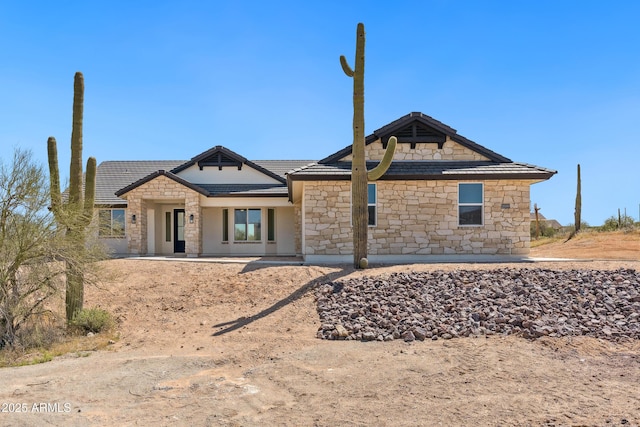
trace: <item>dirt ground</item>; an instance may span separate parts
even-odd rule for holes
[[[85,307],[105,307],[119,319],[120,339],[107,350],[70,354],[40,365],[0,369],[0,426],[60,425],[69,426],[104,425],[291,426],[640,426],[640,342],[615,343],[587,338],[547,338],[531,341],[516,337],[467,338],[419,342],[333,342],[314,338],[319,322],[311,289],[316,282],[363,275],[387,274],[393,271],[448,269],[489,269],[504,266],[497,264],[436,264],[375,267],[362,272],[343,266],[307,266],[143,260],[127,259],[106,261],[103,267],[120,275],[116,282],[87,289]],[[534,248],[533,257],[579,256],[583,261],[512,264],[508,266],[593,269],[640,268],[640,239],[638,235],[615,256],[599,242],[588,244],[576,239],[577,250],[566,252],[555,243]],[[619,260],[593,261],[611,257]]]
[[[559,238],[551,243],[536,246],[537,242],[533,242],[530,257],[564,258],[622,260],[640,260],[640,230],[635,230],[626,232],[621,231],[615,232],[603,233],[591,231],[581,232],[575,237],[566,242],[566,238]],[[540,243],[546,243],[543,238]]]

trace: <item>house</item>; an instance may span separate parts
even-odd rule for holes
[[[302,256],[308,262],[350,262],[352,258],[350,173],[352,152],[349,146],[319,161],[270,160],[253,162],[226,147],[216,146],[186,161],[111,161],[100,163],[97,173],[96,205],[101,223],[99,235],[117,254],[142,255],[233,256]],[[551,178],[555,171],[511,160],[457,134],[456,130],[422,113],[411,113],[377,130],[366,138],[366,154],[369,169],[381,160],[390,135],[399,139],[391,168],[377,181],[369,183],[369,257],[372,262],[394,262],[432,260],[454,256],[458,259],[504,256],[525,256],[529,253],[530,185]]]

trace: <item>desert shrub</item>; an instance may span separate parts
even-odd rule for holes
[[[115,323],[110,313],[105,310],[97,308],[90,308],[88,309],[84,309],[78,312],[71,323],[73,327],[85,332],[91,332],[95,333],[111,329]]]
[[[630,229],[634,228],[634,219],[627,215],[621,215],[620,217],[612,216],[606,219],[603,225],[599,228],[601,232],[602,231],[614,231],[620,229]]]
[[[47,348],[53,344],[60,341],[63,337],[65,331],[51,313],[45,313],[32,319],[23,326],[17,334],[17,338],[20,348],[27,350],[34,348]]]
[[[553,237],[557,234],[557,230],[552,227],[548,225],[544,222],[540,222],[540,233],[539,237]],[[536,234],[536,224],[533,220],[530,224],[530,234],[532,238],[535,238]]]
[[[592,227],[585,221],[581,221],[580,224],[580,232],[585,231],[592,229]],[[574,233],[576,228],[575,225],[575,223],[571,223],[566,227],[569,232]]]

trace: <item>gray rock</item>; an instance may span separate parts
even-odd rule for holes
[[[470,336],[500,334],[518,334],[529,339],[545,336],[585,335],[612,340],[629,339],[640,339],[640,275],[637,271],[621,269],[616,271],[519,269],[508,268],[487,271],[425,272],[395,273],[385,277],[365,277],[321,285],[316,288],[317,307],[321,325],[316,337],[326,339],[388,340],[394,339],[417,340]]]

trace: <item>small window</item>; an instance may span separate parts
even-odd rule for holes
[[[267,239],[270,243],[275,241],[275,209],[267,209],[267,223],[268,228],[267,233]]]
[[[377,185],[374,183],[368,183],[368,226],[377,226]]]
[[[459,201],[458,205],[459,217],[459,225],[464,226],[483,225],[483,183],[459,183]]]
[[[125,233],[125,209],[100,209],[98,213],[99,225],[98,233],[100,237],[124,237]]]
[[[165,241],[167,242],[171,242],[172,235],[171,218],[171,212],[165,212]]]
[[[234,214],[234,241],[261,241],[261,209],[235,209]]]
[[[222,212],[222,241],[227,242],[229,241],[229,231],[228,227],[229,223],[228,214],[228,209],[223,209]]]

